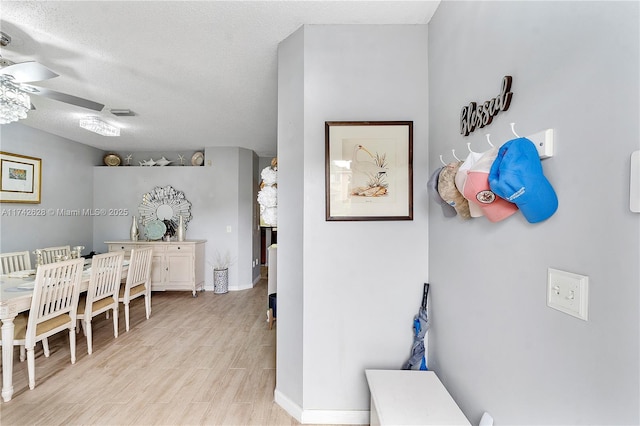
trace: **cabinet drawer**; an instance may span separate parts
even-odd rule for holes
[[[142,245],[138,245],[138,248],[143,248],[150,247],[153,249],[153,253],[154,255],[158,255],[164,253],[166,250],[166,245],[162,244],[144,244]]]
[[[169,245],[171,246],[167,246],[167,252],[174,253],[193,253],[194,251],[193,249],[193,245]]]
[[[131,250],[135,248],[137,246],[134,244],[109,244],[108,248],[109,252],[118,251],[122,250],[126,252],[125,253],[129,254]]]

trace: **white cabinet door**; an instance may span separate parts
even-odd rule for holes
[[[183,254],[171,253],[166,255],[166,262],[168,266],[166,280],[167,286],[173,288],[179,287],[191,289],[193,285],[193,255],[188,253]]]
[[[151,279],[152,291],[163,289],[157,287],[162,287],[166,278],[167,267],[165,263],[165,255],[163,251],[159,253],[156,252],[156,248],[154,247],[152,259],[151,274]]]

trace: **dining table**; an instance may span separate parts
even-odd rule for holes
[[[13,393],[13,382],[14,328],[14,320],[18,314],[30,310],[36,275],[36,270],[15,271],[8,274],[0,275],[0,312],[2,344],[2,389],[1,393],[2,399],[6,402],[11,400]],[[88,290],[90,275],[91,259],[86,259],[82,275],[80,293]],[[126,258],[123,263],[122,278],[126,278],[129,262]]]

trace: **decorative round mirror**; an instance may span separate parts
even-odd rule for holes
[[[138,210],[142,224],[146,229],[148,225],[154,225],[154,221],[162,221],[166,227],[166,235],[174,236],[179,225],[179,218],[182,216],[185,228],[192,217],[190,212],[191,204],[185,197],[183,191],[178,191],[169,185],[164,187],[156,187],[150,192],[143,195],[141,204],[138,206]]]

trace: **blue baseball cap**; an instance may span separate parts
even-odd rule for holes
[[[508,141],[500,147],[498,154],[491,167],[489,174],[489,184],[492,191],[500,197],[517,205],[529,223],[536,223],[545,220],[554,214],[558,207],[558,198],[553,188],[544,175],[538,152],[533,142],[526,138],[519,138]]]

